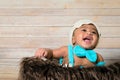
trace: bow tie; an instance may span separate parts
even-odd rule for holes
[[[75,46],[74,46],[72,50],[73,54],[74,54],[79,57],[85,57],[91,62],[96,62],[97,58],[97,55],[95,51],[91,50],[87,50],[78,45],[77,45]]]

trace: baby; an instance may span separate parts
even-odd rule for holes
[[[59,63],[64,66],[67,67],[80,67],[80,68],[84,67],[84,68],[88,67],[99,66],[103,66],[105,63],[103,57],[98,53],[92,50],[97,46],[99,40],[100,34],[100,32],[97,25],[93,22],[90,20],[79,20],[79,21],[75,23],[71,31],[70,36],[70,45],[66,46],[63,46],[59,48],[55,49],[44,48],[40,48],[36,51],[35,56],[35,57],[39,57],[39,58],[43,57],[50,58],[55,58],[59,59]]]

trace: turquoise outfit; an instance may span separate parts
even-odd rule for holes
[[[95,51],[91,50],[86,50],[80,46],[78,45],[74,46],[74,47],[71,45],[69,45],[68,48],[68,55],[69,63],[69,67],[73,67],[74,65],[74,55],[76,55],[78,57],[86,57],[90,62],[95,63],[97,64],[94,65],[98,66],[102,66],[105,65],[105,61],[104,63],[103,61],[96,63],[97,60],[97,55]],[[60,58],[59,63],[62,64],[63,60],[63,58]],[[83,68],[83,66],[80,66],[80,68]]]

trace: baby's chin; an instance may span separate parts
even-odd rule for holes
[[[81,45],[83,48],[88,49],[94,49],[95,47],[96,46],[91,46],[85,45]]]

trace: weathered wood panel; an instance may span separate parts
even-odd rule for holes
[[[90,19],[97,23],[99,26],[120,26],[120,16],[0,16],[0,26],[19,26],[17,25],[22,26],[71,26],[77,21],[81,19]]]
[[[120,16],[120,9],[118,8],[72,8],[74,9],[68,8],[0,8],[0,16]]]
[[[1,73],[3,74],[0,74],[0,79],[3,80],[17,80],[18,78],[18,74],[14,73],[15,74],[9,73],[10,74],[4,73],[6,74]]]
[[[56,0],[46,0],[48,1],[40,0],[29,0],[31,1],[27,0],[12,0],[12,3],[11,0],[5,0],[0,3],[0,7],[9,8],[17,8],[15,7],[19,8],[24,7],[29,8],[33,7],[31,8],[119,8],[119,5],[120,1],[118,0],[113,1],[115,0],[104,0],[106,1],[100,0],[60,0],[62,1]]]

